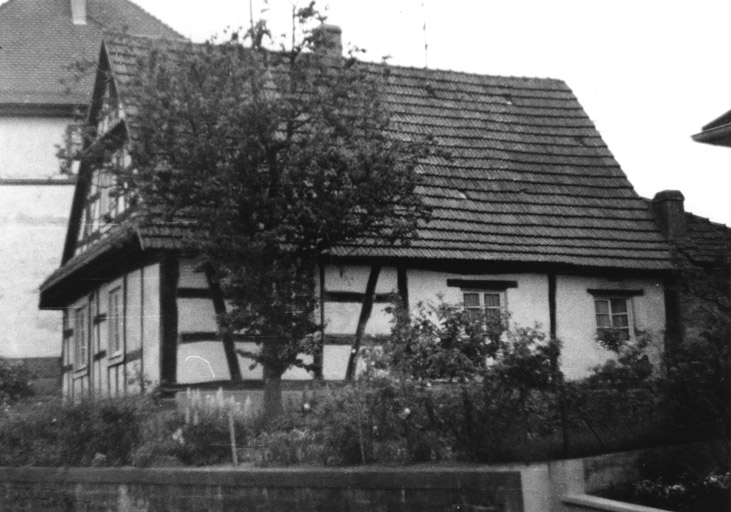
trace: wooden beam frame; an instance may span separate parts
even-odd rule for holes
[[[177,291],[179,279],[179,254],[166,251],[160,263],[160,313],[161,319],[160,354],[160,382],[164,385],[177,383],[177,360],[178,326]]]
[[[226,314],[226,305],[219,283],[214,274],[213,268],[209,265],[205,265],[205,273],[214,307],[219,334],[222,342],[231,381],[242,381],[242,376],[234,341],[233,335],[229,329],[222,328],[221,321],[221,316]]]
[[[356,363],[366,325],[370,317],[374,301],[376,296],[375,291],[381,269],[381,265],[374,265],[371,269],[366,286],[365,295],[363,301],[360,315],[353,343],[347,366],[345,380],[352,381],[355,377]]]

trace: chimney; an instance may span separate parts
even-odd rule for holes
[[[71,8],[72,20],[74,25],[86,25],[86,0],[70,0],[71,4]]]
[[[684,207],[684,196],[680,191],[674,190],[664,190],[656,194],[652,201],[652,210],[656,220],[661,230],[667,239],[671,241],[679,239],[687,234],[687,229],[685,212]]]
[[[322,23],[321,25],[313,30],[312,35],[313,46],[315,51],[329,57],[341,57],[343,49],[342,44],[342,31],[340,27],[336,25]]]

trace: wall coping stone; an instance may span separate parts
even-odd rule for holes
[[[579,495],[569,495],[562,498],[563,503],[580,508],[591,510],[610,512],[669,512],[662,509],[624,502],[617,501],[584,494]]]
[[[414,489],[497,488],[506,490],[521,489],[521,469],[527,469],[529,465],[493,466],[441,466],[409,467],[367,466],[357,467],[238,468],[229,467],[199,468],[82,468],[0,467],[0,482],[79,482],[121,484],[224,486],[282,488],[301,487],[324,488],[358,488],[393,489],[410,488]]]

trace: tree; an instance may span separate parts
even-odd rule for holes
[[[224,308],[217,316],[224,339],[235,331],[259,337],[260,350],[244,354],[263,366],[268,415],[278,412],[281,406],[280,375],[293,365],[305,366],[300,355],[312,351],[307,343],[321,327],[316,320],[316,272],[319,258],[333,247],[359,243],[378,244],[408,243],[415,235],[418,222],[428,217],[428,211],[415,190],[419,181],[415,166],[433,148],[430,139],[413,140],[394,133],[384,92],[389,68],[333,55],[333,46],[325,31],[312,28],[318,16],[312,5],[293,16],[303,37],[286,49],[271,51],[264,46],[270,34],[262,21],[243,36],[237,32],[221,44],[158,46],[143,63],[137,85],[139,108],[134,120],[139,136],[130,153],[135,166],[119,171],[119,188],[138,200],[138,223],[171,223],[188,226],[188,242],[206,262],[211,283],[221,291]]]

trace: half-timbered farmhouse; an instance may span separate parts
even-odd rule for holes
[[[537,326],[563,341],[562,369],[569,378],[576,378],[609,356],[595,340],[598,329],[613,327],[632,337],[640,331],[650,333],[661,347],[666,324],[664,283],[671,269],[670,250],[646,203],[639,197],[570,89],[561,80],[490,76],[392,66],[386,93],[396,129],[415,134],[432,134],[452,157],[431,156],[418,168],[424,179],[419,191],[433,210],[432,220],[420,227],[419,238],[406,248],[342,247],[321,259],[319,290],[320,310],[324,322],[322,378],[342,380],[359,321],[367,320],[363,342],[390,331],[390,316],[384,311],[396,291],[411,305],[443,301],[478,310],[508,311],[512,325]],[[170,387],[230,379],[223,344],[216,331],[216,302],[194,255],[186,252],[179,227],[135,226],[128,222],[124,199],[110,196],[111,166],[129,162],[124,143],[104,165],[81,167],[61,265],[41,287],[41,308],[63,309],[64,388],[68,395],[122,393],[146,382]],[[134,106],[125,92],[132,82],[137,61],[153,44],[149,39],[127,36],[107,38],[102,46],[99,70],[88,120],[102,138],[111,133],[127,133],[126,144],[134,144]],[[261,369],[241,358],[244,382],[261,380]],[[300,380],[313,378],[302,370],[290,370],[283,379]],[[235,338],[237,346],[251,348],[252,339]]]

